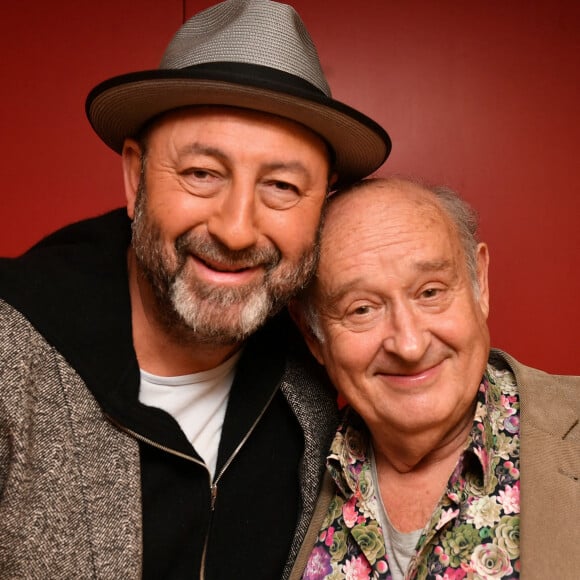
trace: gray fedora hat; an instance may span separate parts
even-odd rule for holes
[[[201,105],[233,106],[277,115],[300,123],[322,137],[332,149],[339,183],[343,185],[369,175],[383,163],[392,148],[390,138],[381,126],[360,112],[332,98],[330,90],[321,68],[316,49],[301,19],[291,6],[268,0],[227,0],[194,15],[178,30],[168,46],[158,69],[136,72],[114,77],[96,86],[87,97],[86,112],[93,129],[108,146],[117,152],[121,152],[125,138],[135,136],[148,121],[168,111],[183,107]]]

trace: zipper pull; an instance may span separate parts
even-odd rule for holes
[[[214,510],[217,496],[217,483],[213,483],[210,488],[211,498],[211,508],[212,512]]]

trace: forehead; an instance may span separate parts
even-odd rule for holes
[[[197,106],[173,110],[154,119],[142,130],[142,135],[148,142],[167,139],[186,138],[197,131],[202,133],[209,139],[208,128],[221,129],[221,133],[226,131],[235,132],[250,131],[266,139],[276,138],[290,140],[320,151],[330,160],[330,151],[325,141],[315,133],[306,127],[294,121],[275,115],[241,108],[221,106]]]
[[[322,233],[319,279],[329,282],[339,277],[354,276],[368,264],[377,264],[393,270],[403,260],[405,264],[414,263],[418,269],[428,267],[427,261],[455,264],[463,251],[454,225],[442,209],[434,195],[417,187],[405,186],[368,185],[360,189],[345,194],[330,204]]]

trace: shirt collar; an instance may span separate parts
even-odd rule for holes
[[[345,497],[349,497],[357,493],[359,486],[359,477],[363,469],[369,462],[368,449],[369,451],[370,436],[368,430],[362,419],[352,408],[347,406],[343,413],[343,419],[332,442],[330,452],[327,458],[327,467],[340,491]]]

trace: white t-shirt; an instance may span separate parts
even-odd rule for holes
[[[201,372],[182,376],[166,377],[157,376],[142,370],[139,397],[139,401],[146,405],[163,409],[174,417],[198,454],[204,461],[213,478],[215,474],[218,450],[227,403],[235,372],[235,366],[242,353],[238,352],[216,368]]]
[[[388,560],[390,572],[393,580],[403,580],[411,559],[415,555],[417,543],[421,537],[422,529],[415,530],[408,533],[401,532],[394,527],[389,518],[380,493],[380,488],[374,453],[371,444],[370,449],[371,473],[378,501],[378,518],[382,529],[385,542],[385,548]]]

